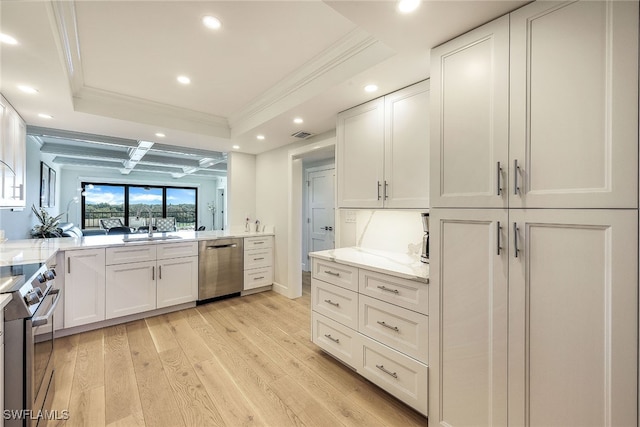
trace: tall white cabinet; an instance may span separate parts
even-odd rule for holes
[[[26,199],[26,191],[25,187],[26,179],[26,127],[25,123],[15,110],[4,97],[0,95],[0,160],[5,163],[0,165],[0,208],[7,207],[24,207]]]
[[[638,2],[581,1],[577,2],[535,2],[432,50],[431,220],[430,373],[429,424],[454,426],[465,425],[637,425],[638,409]]]
[[[423,81],[340,113],[337,119],[337,191],[338,208],[421,208],[425,209],[429,207],[429,81]]]

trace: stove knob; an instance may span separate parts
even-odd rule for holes
[[[40,299],[43,297],[43,291],[39,288],[35,288],[35,291],[37,295]]]
[[[24,296],[25,301],[27,305],[33,305],[39,302],[40,301],[40,297],[33,291],[28,293]]]
[[[47,281],[50,280],[54,280],[56,275],[55,270],[48,270],[48,271],[44,273],[44,277]]]
[[[49,280],[46,276],[42,274],[38,274],[36,277],[37,281],[40,283],[44,283],[48,280]]]

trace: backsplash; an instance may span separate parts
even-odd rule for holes
[[[338,216],[340,223],[340,242],[335,245],[339,247],[355,246],[378,250],[382,250],[401,253],[419,257],[422,245],[422,239],[424,234],[420,212],[416,211],[376,210],[355,210],[341,209]]]

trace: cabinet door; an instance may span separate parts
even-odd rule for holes
[[[507,211],[500,209],[463,210],[433,208],[430,212],[432,240],[429,289],[430,383],[429,422],[438,426],[489,425],[504,426],[507,422],[507,322],[508,276]]]
[[[537,426],[637,425],[637,353],[638,297],[637,256],[638,215],[636,210],[545,210],[510,210],[510,231],[516,223],[518,258],[515,257],[515,241],[510,253],[509,282],[509,424]]]
[[[4,98],[0,98],[0,112],[2,115],[2,121],[0,129],[2,143],[1,146],[0,158],[6,165],[0,164],[0,175],[2,187],[0,189],[0,206],[5,207],[21,207],[25,206],[25,190],[24,186],[25,182],[26,142],[26,128],[24,122],[13,108],[8,103]]]
[[[184,258],[168,259],[162,261],[158,261],[157,294],[157,308],[160,308],[195,301],[198,295],[198,256]]]
[[[382,194],[383,190],[384,146],[384,98],[379,98],[338,114],[337,123],[337,191],[338,207],[349,208],[374,208],[383,206]]]
[[[509,16],[504,16],[440,46],[431,51],[431,136],[430,140],[431,174],[430,199],[432,207],[507,207],[507,174],[509,123]]]
[[[146,311],[151,310],[156,308],[156,261],[147,261],[139,263],[111,265],[106,267],[106,318],[109,319]]]
[[[64,326],[67,328],[104,320],[105,316],[105,248],[100,249],[89,249],[65,252],[64,309]]]
[[[384,186],[383,190],[384,206],[390,208],[429,208],[429,81],[424,81],[419,83],[385,96],[385,147]]]
[[[638,1],[581,1],[577,2],[536,2],[511,13],[511,92],[510,165],[511,169],[510,207],[607,208],[637,208],[638,144]],[[517,160],[518,169],[513,168]]]

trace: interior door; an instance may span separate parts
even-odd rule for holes
[[[308,208],[309,252],[334,249],[335,245],[335,217],[334,190],[335,168],[323,170],[311,171],[308,174]]]

